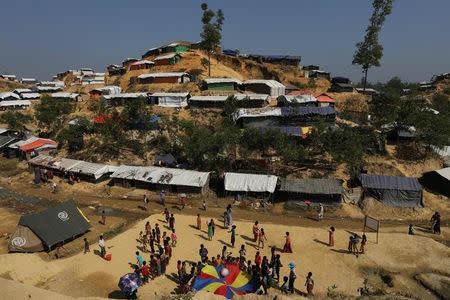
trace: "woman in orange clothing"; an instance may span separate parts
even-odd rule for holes
[[[329,232],[329,246],[332,247],[334,246],[335,242],[334,237],[335,229],[332,225],[332,227],[330,227]]]
[[[289,233],[290,232],[286,232],[285,240],[285,244],[283,248],[283,252],[286,253],[292,253],[291,240]]]

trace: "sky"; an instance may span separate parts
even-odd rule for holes
[[[0,73],[12,73],[22,77],[32,77],[42,80],[50,79],[52,75],[70,69],[77,69],[89,66],[102,73],[108,64],[120,64],[125,57],[139,57],[149,48],[177,40],[198,41],[201,28],[201,1],[193,0],[126,0],[82,0],[72,1],[50,0],[16,0],[2,2],[0,12]],[[243,53],[301,55],[302,65],[317,64],[324,70],[332,71],[332,76],[348,76],[356,83],[362,78],[360,67],[351,65],[356,43],[362,40],[371,12],[371,0],[281,0],[277,1],[261,0],[211,0],[207,3],[214,10],[221,8],[225,14],[222,45],[226,49],[238,49]],[[450,71],[450,41],[448,37],[450,0],[395,0],[392,14],[388,17],[380,35],[380,41],[385,48],[380,67],[369,70],[369,82],[384,82],[396,75],[407,81],[422,81],[430,79],[432,75]]]

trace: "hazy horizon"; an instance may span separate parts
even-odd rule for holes
[[[34,77],[40,80],[50,79],[52,75],[70,69],[77,69],[90,66],[98,72],[104,72],[108,64],[119,64],[125,57],[139,57],[149,48],[177,40],[198,41],[201,28],[201,1],[135,1],[131,2],[115,1],[94,1],[62,2],[54,0],[35,1],[26,0],[3,3],[0,13],[1,39],[0,73],[11,73],[21,77]],[[324,70],[330,71],[333,76],[347,76],[357,83],[362,76],[360,68],[351,64],[356,43],[362,40],[371,12],[371,1],[351,0],[339,2],[331,0],[313,1],[286,1],[275,3],[265,0],[249,0],[241,3],[213,1],[208,2],[212,9],[223,8],[226,18],[223,31],[223,49],[238,49],[244,53],[301,55],[302,65],[317,64]],[[369,82],[384,82],[397,75],[406,81],[417,82],[430,79],[432,75],[450,71],[450,41],[444,38],[442,32],[450,26],[450,20],[447,16],[450,6],[450,1],[440,0],[429,2],[414,0],[395,0],[392,14],[388,18],[379,38],[385,49],[380,68],[374,68],[369,71]]]

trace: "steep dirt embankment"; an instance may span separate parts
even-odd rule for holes
[[[26,88],[29,86],[17,82],[6,80],[2,78],[0,78],[0,92],[9,92],[15,89],[20,88]]]

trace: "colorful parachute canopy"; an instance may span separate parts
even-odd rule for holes
[[[197,291],[203,290],[226,297],[227,299],[231,299],[235,294],[240,295],[244,295],[248,293],[252,293],[256,290],[256,286],[252,280],[250,275],[240,270],[238,266],[228,264],[216,267],[208,265],[203,268],[200,274],[195,279],[193,289]],[[225,268],[229,272],[223,271]]]

